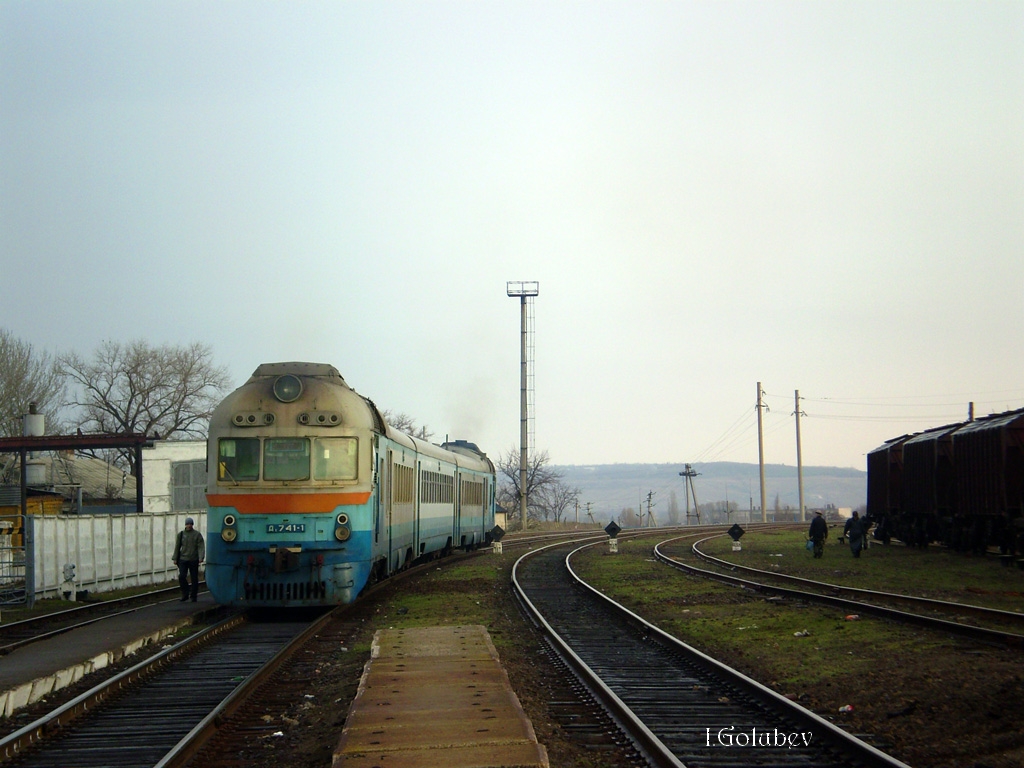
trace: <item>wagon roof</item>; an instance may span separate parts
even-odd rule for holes
[[[882,445],[868,452],[869,455],[885,451],[887,451],[893,447],[901,445],[909,439],[912,435],[907,434],[896,438],[893,438],[887,441]]]
[[[1000,429],[1011,426],[1024,428],[1024,409],[1017,410],[983,417],[967,423],[960,428],[959,433],[975,432],[979,431]]]
[[[937,440],[951,435],[963,426],[965,422],[957,422],[959,423],[945,425],[940,427],[932,428],[916,434],[906,440],[905,445],[909,445],[924,442]]]

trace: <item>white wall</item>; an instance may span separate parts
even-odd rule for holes
[[[171,466],[173,462],[206,460],[206,440],[197,441],[157,441],[152,448],[144,448],[142,452],[143,504],[145,513],[166,513],[171,511]]]
[[[30,516],[34,571],[35,599],[59,596],[64,582],[63,569],[65,564],[75,564],[75,587],[93,592],[103,592],[176,580],[178,571],[171,560],[176,533],[184,528],[184,519],[189,516],[195,519],[195,528],[206,536],[206,510],[188,512],[155,514]]]
[[[58,596],[63,588],[63,566],[69,563],[75,564],[75,589],[93,592],[107,592],[174,581],[178,576],[178,569],[171,561],[175,535],[184,527],[185,517],[194,517],[198,529],[206,536],[206,508],[171,512],[171,465],[176,462],[206,460],[206,440],[160,440],[151,449],[142,449],[142,508],[145,514],[33,515],[33,549],[36,599]]]
[[[30,515],[27,523],[31,552],[26,552],[26,559],[32,565],[35,599],[58,596],[64,589],[64,565],[75,564],[75,588],[98,592],[162,583],[177,579],[177,569],[171,561],[176,533],[184,528],[184,518],[194,517],[195,528],[206,536],[206,508],[171,512],[171,467],[174,462],[206,460],[206,440],[195,441],[158,441],[154,447],[143,450],[144,514]],[[20,579],[24,570],[20,560],[15,564],[10,536],[0,536],[0,585]]]

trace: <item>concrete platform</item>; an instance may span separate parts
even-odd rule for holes
[[[333,757],[333,768],[512,768],[545,768],[549,765],[545,748],[538,743],[533,729],[509,683],[486,629],[481,626],[456,626],[377,631],[370,656]]]
[[[92,672],[102,669],[145,646],[159,641],[196,621],[198,617],[218,608],[207,591],[201,594],[197,603],[181,602],[178,598],[146,607],[19,648],[0,658],[0,717],[9,717],[18,710],[76,682]]]

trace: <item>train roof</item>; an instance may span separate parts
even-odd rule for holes
[[[441,446],[422,439],[413,437],[386,424],[386,436],[393,441],[416,450],[419,455],[434,458],[453,463],[461,467],[493,472],[495,467],[488,457],[473,444],[466,441],[445,442]],[[469,449],[465,446],[473,446],[476,450]]]
[[[449,441],[442,445],[437,445],[399,431],[386,422],[382,413],[373,401],[355,392],[344,380],[337,368],[329,364],[294,361],[259,364],[247,383],[288,375],[333,380],[343,385],[358,396],[368,407],[374,430],[405,446],[416,450],[419,454],[453,462],[459,466],[494,472],[493,462],[475,444],[464,440]]]
[[[275,377],[287,374],[316,377],[336,378],[345,381],[338,370],[330,364],[302,362],[261,363],[254,372],[251,378]]]

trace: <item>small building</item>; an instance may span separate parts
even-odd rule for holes
[[[29,485],[29,514],[53,514],[57,512],[76,514],[135,513],[137,504],[136,479],[120,468],[102,459],[69,451],[40,452],[28,463],[37,465],[37,481]],[[142,450],[143,510],[147,514],[206,509],[206,440],[179,441],[164,440]],[[0,494],[4,499],[11,494],[20,515],[20,467],[17,455],[0,456]],[[49,494],[45,513],[39,506],[41,494]]]
[[[163,440],[155,442],[152,448],[144,448],[142,452],[144,508],[146,513],[158,513],[192,511],[206,508],[207,460],[207,442],[203,440]]]
[[[62,499],[61,511],[67,513],[91,513],[136,511],[136,480],[119,468],[100,458],[77,454],[73,451],[49,451],[36,453],[27,463],[31,469],[34,465],[33,479],[29,484],[29,514],[36,513],[32,507],[32,499],[42,492],[59,495]],[[0,455],[0,481],[5,489],[14,489],[16,501],[20,511],[20,461],[16,454]]]

